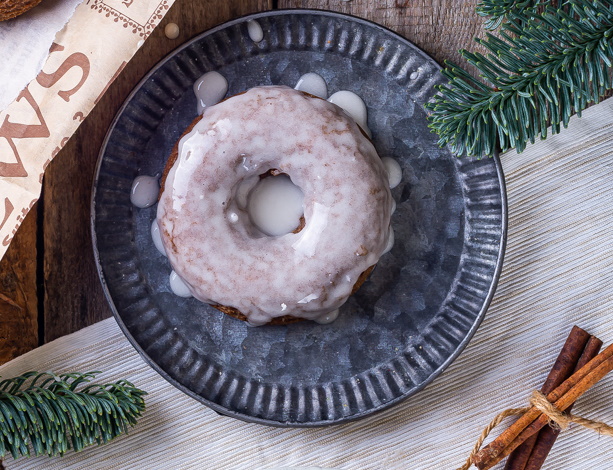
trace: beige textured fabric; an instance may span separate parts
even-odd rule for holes
[[[131,433],[104,447],[93,448],[58,459],[36,458],[5,461],[7,469],[256,469],[283,466],[315,466],[342,469],[455,469],[462,463],[484,425],[502,408],[524,406],[532,389],[540,387],[570,329],[575,323],[600,337],[607,344],[613,343],[613,99],[585,111],[583,119],[573,119],[568,130],[533,146],[521,155],[512,153],[501,156],[508,184],[509,207],[509,230],[506,260],[498,290],[487,317],[469,346],[441,377],[417,396],[381,414],[351,424],[324,429],[306,430],[268,428],[222,417],[179,392],[148,368],[121,334],[113,318],[42,347],[0,368],[0,375],[7,377],[32,369],[62,371],[99,369],[107,372],[99,379],[110,380],[125,377],[150,392],[147,412]],[[562,434],[547,463],[545,469],[606,470],[613,468],[613,440],[573,427]],[[609,376],[581,399],[575,409],[575,413],[613,423],[613,376]]]

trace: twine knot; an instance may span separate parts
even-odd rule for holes
[[[547,416],[549,419],[549,425],[553,428],[563,430],[567,429],[569,425],[573,420],[572,416],[562,412],[555,405],[548,401],[545,395],[536,389],[531,395],[530,404]]]
[[[529,405],[533,406],[550,419],[550,426],[563,430],[567,429],[570,423],[575,423],[604,435],[613,436],[613,427],[599,421],[592,420],[568,413],[562,412],[553,404],[547,400],[546,396],[539,391],[536,390],[532,392]],[[472,464],[472,457],[478,453],[483,443],[491,431],[501,423],[507,417],[518,415],[522,415],[528,411],[530,407],[507,409],[496,415],[492,421],[485,427],[474,446],[469,457],[464,464],[457,470],[468,470]]]

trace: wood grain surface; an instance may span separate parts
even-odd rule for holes
[[[475,13],[476,0],[352,0],[348,1],[338,0],[279,0],[278,4],[279,8],[310,8],[332,10],[361,17],[375,22],[393,30],[402,35],[422,49],[441,64],[446,60],[451,60],[457,63],[464,63],[458,52],[459,49],[473,47],[473,37],[481,32],[482,19]]]
[[[153,65],[180,44],[204,30],[241,15],[274,8],[310,8],[334,10],[369,19],[398,32],[423,49],[440,63],[447,59],[462,63],[457,49],[473,47],[472,37],[480,31],[481,19],[475,14],[473,1],[454,0],[177,0],[158,27],[126,67],[73,137],[48,168],[44,179],[43,194],[36,208],[32,210],[17,233],[7,254],[0,264],[0,364],[43,343],[90,325],[111,315],[99,282],[92,254],[90,227],[90,197],[93,175],[100,146],[112,119],[130,91]],[[180,25],[180,36],[175,40],[166,39],[163,29],[169,21]]]
[[[37,271],[37,217],[38,209],[35,205],[26,217],[3,259],[0,263],[0,364],[5,362],[38,346],[39,342],[38,321],[38,301],[36,275]]]

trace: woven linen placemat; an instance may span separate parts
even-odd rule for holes
[[[347,425],[317,429],[281,429],[249,424],[219,415],[174,388],[147,366],[123,336],[113,318],[47,344],[1,367],[0,376],[9,377],[31,370],[78,371],[103,370],[100,380],[108,381],[126,377],[148,392],[146,413],[130,434],[102,447],[95,447],[59,458],[5,459],[7,469],[258,469],[293,466],[345,469],[455,469],[463,462],[480,431],[500,409],[524,406],[531,391],[540,387],[573,324],[577,324],[609,344],[613,342],[613,98],[585,111],[583,119],[573,118],[567,131],[532,146],[520,156],[513,152],[501,156],[508,186],[509,228],[505,264],[497,292],[485,320],[466,350],[436,381],[414,397],[382,413]],[[544,469],[605,470],[613,468],[613,439],[574,427],[561,435]],[[613,377],[606,378],[578,401],[575,413],[613,423]]]

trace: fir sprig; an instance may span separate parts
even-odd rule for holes
[[[489,52],[486,56],[477,52],[461,51],[462,56],[479,70],[485,84],[480,82],[456,65],[449,63],[443,73],[449,80],[449,84],[439,87],[439,92],[427,106],[432,111],[430,127],[439,134],[441,145],[449,145],[454,154],[476,156],[491,155],[498,143],[502,151],[515,147],[519,153],[540,134],[541,140],[547,136],[547,127],[551,125],[553,133],[559,133],[561,125],[566,127],[570,117],[574,112],[580,116],[589,103],[598,101],[613,85],[610,70],[613,60],[611,37],[613,33],[613,4],[594,0],[570,0],[561,8],[545,7],[541,14],[525,14],[512,11],[506,13],[506,20],[497,36],[488,33],[485,40],[477,39]]]
[[[497,29],[505,18],[512,13],[523,15],[536,13],[539,6],[546,4],[549,0],[481,0],[476,9],[477,13],[481,16],[486,17],[485,27],[490,30]]]
[[[11,453],[14,459],[22,455],[62,455],[71,448],[78,452],[88,445],[105,443],[125,432],[134,424],[146,407],[143,397],[146,393],[125,380],[103,385],[95,384],[86,385],[77,390],[77,387],[88,383],[98,372],[60,374],[29,372],[18,377],[0,381],[0,456]]]

